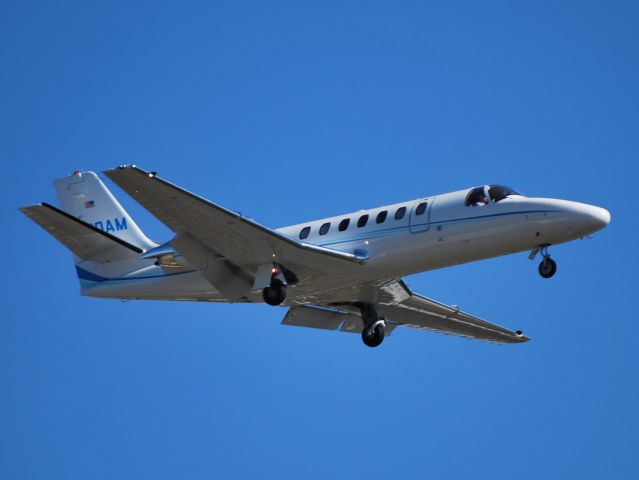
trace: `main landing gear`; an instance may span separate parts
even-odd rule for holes
[[[555,261],[551,259],[548,250],[549,245],[542,245],[539,249],[542,255],[542,260],[538,268],[539,274],[544,278],[550,278],[555,275],[557,269],[557,265]],[[535,254],[538,252],[534,252]]]
[[[361,315],[364,326],[362,333],[362,339],[365,345],[369,347],[377,347],[383,342],[385,334],[385,324],[384,320],[379,318],[378,314],[375,308],[371,305],[366,304],[361,307]]]
[[[285,300],[286,296],[286,287],[281,280],[277,278],[273,278],[269,286],[263,289],[263,298],[266,303],[272,306],[276,306],[281,304]]]

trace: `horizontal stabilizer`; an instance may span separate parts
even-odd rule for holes
[[[58,240],[83,261],[105,262],[138,256],[143,250],[115,236],[101,230],[92,225],[77,218],[47,203],[22,207],[20,210]]]

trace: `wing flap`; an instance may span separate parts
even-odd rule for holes
[[[197,240],[193,238],[188,234],[180,234],[170,243],[174,248],[182,254],[189,264],[198,269],[204,278],[210,283],[228,299],[234,301],[240,300],[243,294],[251,289],[252,283],[240,269],[231,264],[226,260],[218,257]]]
[[[282,322],[285,325],[299,326],[303,327],[330,330],[337,330],[343,322],[352,316],[348,313],[336,310],[310,306],[304,306],[300,307],[294,307],[290,308]]]
[[[328,330],[338,330],[342,332],[353,333],[361,333],[363,329],[363,324],[360,316],[350,312],[311,305],[291,307],[281,324]],[[386,325],[386,336],[390,335],[396,326],[396,324],[388,322]]]
[[[20,210],[69,249],[78,257],[83,260],[89,260],[99,262],[103,262],[121,259],[139,255],[143,251],[138,247],[134,246],[75,217],[47,203],[22,207]]]

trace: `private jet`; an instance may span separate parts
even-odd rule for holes
[[[133,165],[123,165],[103,173],[176,234],[167,243],[156,243],[146,236],[94,171],[78,171],[54,182],[60,207],[44,203],[24,207],[20,210],[69,249],[73,254],[82,295],[102,298],[259,303],[289,307],[282,324],[361,334],[364,345],[376,347],[399,326],[429,330],[497,343],[521,343],[530,340],[520,330],[513,331],[413,292],[402,278],[417,273],[519,252],[530,252],[531,260],[540,255],[539,274],[546,279],[554,275],[558,266],[550,256],[548,247],[586,237],[608,225],[612,216],[605,208],[565,200],[527,197],[507,186],[491,184],[335,216],[277,229],[269,228],[239,213],[220,206]]]

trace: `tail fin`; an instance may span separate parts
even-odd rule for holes
[[[140,257],[141,253],[158,245],[148,239],[94,172],[76,172],[71,176],[59,179],[54,182],[61,209],[45,203],[24,207],[19,209],[69,249],[73,254],[83,294],[87,294],[88,289],[106,280],[121,277],[148,267],[154,261]]]
[[[62,210],[75,217],[142,250],[147,250],[156,246],[154,242],[147,238],[141,230],[97,175],[93,172],[81,172],[77,171],[70,176],[54,180],[57,196]]]

